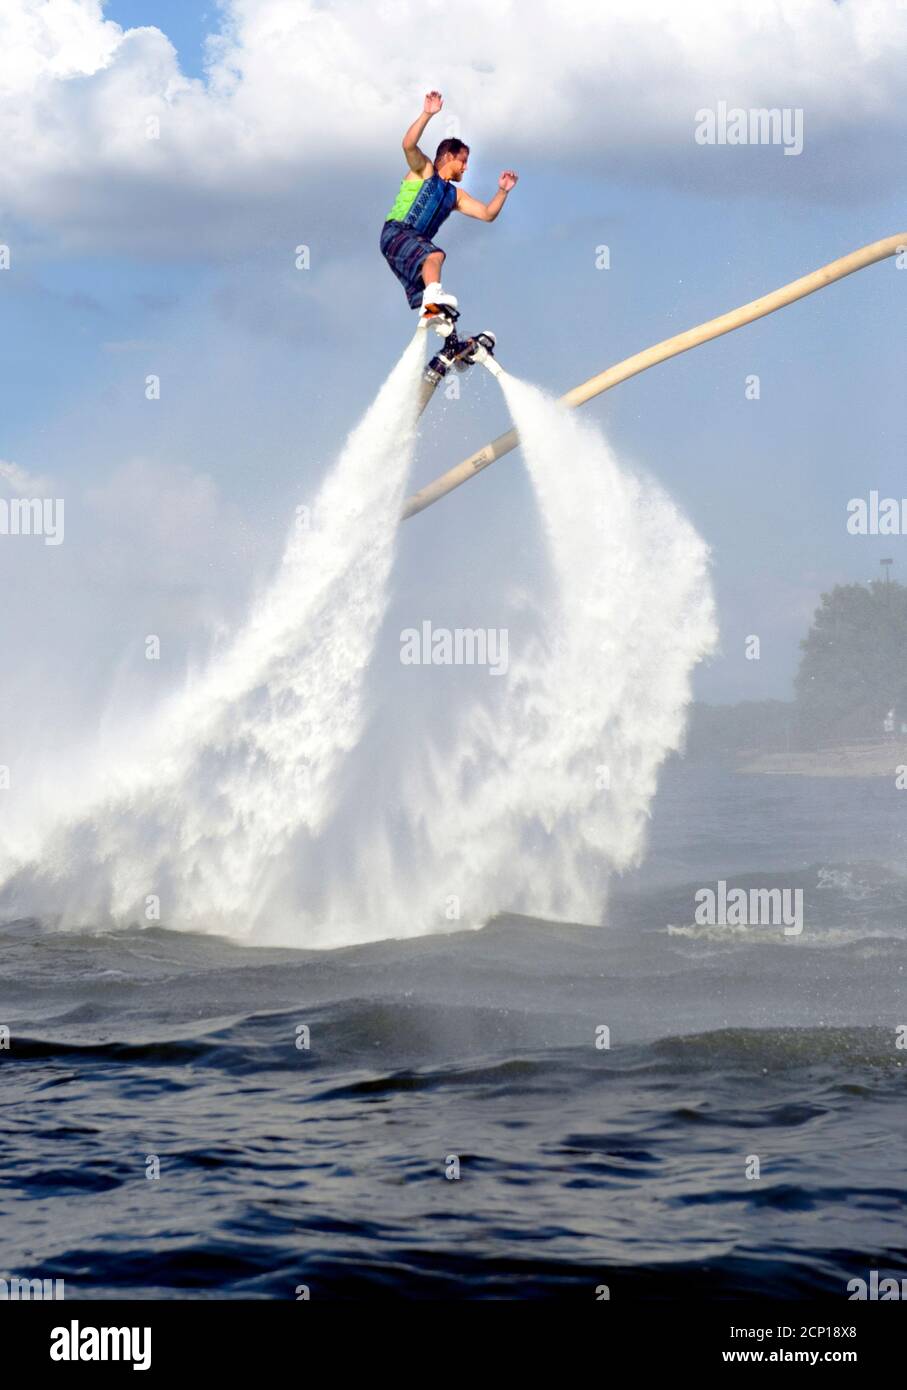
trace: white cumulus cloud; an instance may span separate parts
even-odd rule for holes
[[[44,477],[31,474],[23,468],[11,461],[0,460],[0,485],[4,485],[13,493],[19,496],[42,496],[47,492],[48,482]]]
[[[221,0],[204,80],[186,77],[167,34],[153,27],[125,30],[105,18],[100,0],[5,0],[0,15],[0,118],[4,131],[0,203],[8,217],[65,247],[114,248],[172,257],[200,248],[234,254],[245,238],[259,239],[294,208],[328,225],[384,207],[379,189],[397,176],[400,137],[429,86],[442,88],[447,99],[425,142],[461,132],[491,166],[560,169],[577,178],[608,176],[710,190],[764,187],[786,197],[873,198],[901,177],[899,123],[907,89],[907,10],[888,0],[683,0],[459,0],[455,10],[441,0]],[[723,100],[732,106],[803,108],[806,146],[799,161],[757,158],[770,152],[704,149],[693,142],[694,112]]]

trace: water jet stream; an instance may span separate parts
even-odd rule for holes
[[[566,392],[559,400],[569,407],[575,407],[651,367],[763,317],[832,283],[907,248],[906,232],[879,240],[832,262],[769,294],[637,353]],[[404,520],[428,507],[519,445],[520,438],[516,429],[511,429],[439,477],[408,499],[400,518]]]

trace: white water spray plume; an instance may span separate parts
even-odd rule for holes
[[[33,841],[32,862],[7,866],[0,901],[5,911],[52,917],[66,925],[147,920],[147,898],[157,898],[164,924],[246,935],[253,927],[289,839],[300,826],[315,834],[329,814],[339,761],[354,748],[364,725],[366,672],[386,603],[400,509],[415,447],[416,402],[425,338],[418,332],[348,441],[313,505],[308,529],[294,529],[273,582],[231,644],[212,658],[204,675],[165,703],[137,748],[135,734],[98,752],[98,777],[61,824],[44,826]]]
[[[659,769],[668,754],[682,745],[694,666],[713,649],[717,636],[706,545],[660,487],[621,468],[601,433],[540,391],[503,373],[499,378],[519,432],[541,516],[549,563],[545,587],[534,594],[535,632],[512,657],[506,678],[476,683],[473,699],[460,699],[446,721],[444,748],[409,744],[397,750],[394,834],[376,817],[359,831],[356,860],[373,896],[338,881],[328,910],[340,935],[354,919],[379,935],[425,932],[446,924],[478,926],[502,910],[591,924],[604,921],[609,878],[640,861]]]
[[[7,851],[0,901],[4,913],[37,916],[76,926],[149,921],[148,902],[160,903],[160,921],[168,927],[217,931],[253,942],[325,947],[481,923],[505,909],[593,923],[604,920],[608,878],[641,858],[659,767],[682,742],[693,666],[714,647],[716,632],[705,545],[660,487],[621,468],[599,430],[505,373],[499,379],[519,431],[542,522],[549,568],[542,591],[532,595],[533,624],[504,677],[472,687],[443,720],[443,739],[408,739],[379,777],[365,734],[370,710],[369,668],[389,601],[399,513],[416,442],[416,405],[425,338],[418,333],[340,454],[312,509],[312,527],[292,535],[276,578],[231,644],[213,657],[204,675],[164,704],[144,739],[98,750],[98,778],[82,800],[33,830],[27,853]],[[397,666],[396,716],[404,725],[428,691]]]

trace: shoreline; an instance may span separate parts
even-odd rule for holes
[[[735,767],[740,774],[825,777],[850,777],[897,778],[899,767],[907,769],[907,742],[903,739],[893,739],[870,743],[853,744],[808,751],[794,751],[756,754],[748,756]]]

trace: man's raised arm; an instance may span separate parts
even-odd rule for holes
[[[487,205],[468,194],[462,189],[457,189],[457,210],[466,215],[487,222],[494,221],[502,209],[508,194],[518,182],[518,175],[511,169],[502,173],[499,179],[498,191]]]
[[[418,142],[428,122],[442,108],[443,100],[440,92],[432,91],[425,95],[423,111],[409,128],[403,138],[402,147],[411,171],[423,178],[429,177],[433,164],[419,147]]]

